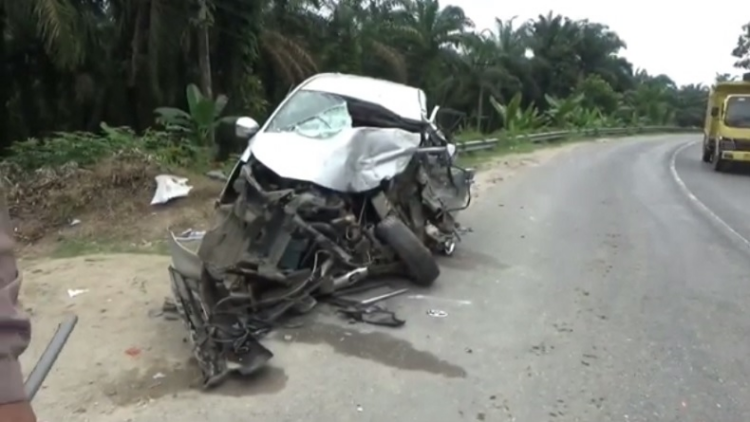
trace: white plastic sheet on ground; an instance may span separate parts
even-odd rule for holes
[[[175,198],[187,197],[193,187],[187,184],[188,179],[172,175],[159,175],[155,177],[157,187],[151,202],[151,205],[164,204]]]

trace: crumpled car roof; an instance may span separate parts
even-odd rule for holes
[[[427,114],[426,95],[421,89],[389,81],[362,76],[337,73],[322,73],[311,77],[302,83],[299,90],[320,91],[344,96],[380,105],[406,119],[422,122]]]

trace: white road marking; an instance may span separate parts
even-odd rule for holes
[[[739,233],[714,212],[691,191],[680,176],[676,169],[676,159],[679,154],[686,149],[702,141],[694,141],[683,145],[675,150],[672,155],[670,161],[670,171],[673,178],[685,195],[708,217],[713,220],[732,237],[733,237],[745,246],[750,251],[750,241]]]

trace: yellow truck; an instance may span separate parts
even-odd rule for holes
[[[709,94],[704,130],[702,158],[703,162],[711,163],[715,171],[723,171],[733,162],[750,162],[750,73],[745,73],[741,81],[717,82]]]

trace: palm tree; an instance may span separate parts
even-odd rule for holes
[[[90,20],[85,19],[88,13],[87,4],[70,0],[36,0],[22,1],[2,0],[5,11],[6,21],[11,34],[27,31],[34,31],[43,42],[46,53],[54,59],[55,64],[63,68],[71,68],[83,61],[86,53],[86,36],[89,29]]]
[[[489,35],[482,34],[466,39],[460,60],[462,72],[458,73],[458,77],[452,76],[450,80],[458,82],[454,88],[455,92],[476,93],[476,130],[481,132],[484,115],[484,105],[490,94],[499,98],[503,98],[498,88],[512,77],[502,63],[501,57],[490,33]]]
[[[517,91],[521,91],[523,98],[528,99],[541,98],[541,92],[538,85],[532,75],[532,67],[535,54],[526,25],[515,26],[515,16],[507,20],[495,19],[496,30],[493,35],[493,41],[496,47],[500,62],[507,71],[508,76],[500,88],[501,94],[499,98],[506,101],[513,97]]]
[[[735,63],[735,67],[750,70],[750,22],[742,26],[742,32],[738,39],[737,44],[732,51],[733,56],[738,59]]]
[[[438,0],[401,0],[399,4],[400,8],[396,12],[394,20],[408,29],[405,48],[407,57],[411,60],[412,66],[409,82],[413,84],[425,88],[437,87],[444,83],[446,71],[451,72],[456,64],[457,54],[457,49],[467,41],[467,29],[473,27],[473,22],[468,18],[460,7],[452,6],[441,8]]]
[[[550,12],[546,15],[539,15],[536,21],[528,21],[525,27],[530,46],[534,53],[534,58],[532,62],[533,75],[538,84],[541,91],[554,97],[564,97],[570,94],[579,80],[579,55],[577,50],[580,31],[578,23],[566,17]]]
[[[332,1],[326,3],[330,16],[326,28],[326,36],[330,39],[338,39],[339,43],[326,45],[321,53],[326,66],[342,72],[357,73],[376,73],[385,75],[399,82],[406,82],[408,78],[408,69],[405,56],[395,45],[403,34],[408,33],[409,28],[395,21],[392,10],[393,1],[372,1],[367,4],[359,0],[343,0],[338,2]]]
[[[405,82],[425,89],[428,99],[472,117],[472,125],[484,130],[498,129],[500,121],[483,120],[490,95],[505,103],[519,94],[524,107],[548,108],[545,96],[560,99],[584,91],[591,93],[581,104],[602,109],[630,107],[637,117],[663,119],[676,107],[688,107],[692,112],[679,114],[680,122],[693,119],[700,90],[679,88],[666,76],[634,71],[631,63],[617,54],[626,43],[604,24],[571,19],[551,12],[517,26],[515,19],[498,20],[491,30],[475,33],[472,22],[459,6],[441,6],[438,0],[39,0],[0,0],[0,19],[2,74],[0,124],[4,129],[0,145],[7,145],[7,140],[46,135],[57,130],[97,130],[101,121],[142,130],[153,124],[153,109],[159,106],[185,107],[185,85],[202,82],[203,91],[229,94],[228,113],[248,113],[260,119],[297,83],[317,71],[344,71]],[[747,53],[741,37],[736,57],[744,61]],[[617,107],[610,105],[621,98],[624,103]]]
[[[632,68],[617,54],[626,47],[626,43],[605,25],[586,21],[579,22],[580,30],[576,49],[582,78],[592,74],[598,74],[612,86],[619,86],[623,80],[629,79]]]

